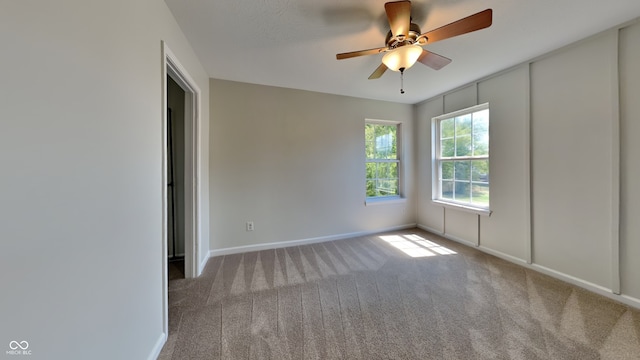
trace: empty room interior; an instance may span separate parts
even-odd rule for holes
[[[136,0],[0,1],[0,62],[5,70],[0,83],[0,192],[0,358],[50,359],[640,359],[640,186],[640,97],[640,4],[637,0],[487,1],[456,0],[364,1]]]

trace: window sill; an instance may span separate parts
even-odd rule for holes
[[[432,199],[432,202],[436,204],[444,207],[453,209],[485,216],[491,216],[492,212],[490,209],[478,208],[475,207],[447,202],[435,199]]]
[[[391,197],[366,198],[365,203],[366,206],[380,205],[393,204],[402,204],[406,203],[406,198],[398,197],[400,196],[393,196]]]

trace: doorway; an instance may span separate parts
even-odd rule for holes
[[[199,275],[204,264],[200,259],[202,238],[200,227],[203,222],[201,218],[201,172],[200,168],[201,160],[200,140],[201,135],[200,102],[201,90],[163,40],[161,47],[162,57],[162,152],[162,263],[162,292],[163,326],[165,341],[168,336],[168,292],[169,266],[173,265],[169,258],[177,260],[182,253],[183,262],[181,266],[184,278],[192,278]],[[169,149],[170,134],[173,149]],[[171,91],[173,99],[168,99]],[[176,104],[168,104],[175,99]],[[173,237],[174,230],[177,236]],[[174,248],[174,238],[176,243]]]
[[[184,170],[185,160],[185,91],[167,74],[167,110],[166,137],[167,151],[167,219],[168,281],[185,278],[185,174]]]

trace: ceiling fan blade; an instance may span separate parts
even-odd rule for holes
[[[440,55],[423,49],[422,53],[418,59],[419,62],[434,69],[434,70],[438,70],[445,66],[449,64],[453,60]]]
[[[385,9],[390,26],[391,31],[394,36],[402,35],[406,37],[408,35],[410,27],[411,11],[411,1],[398,1],[396,2],[389,2],[385,3]]]
[[[388,68],[387,67],[383,62],[369,77],[368,79],[377,79],[381,77]]]
[[[492,9],[487,9],[480,12],[436,29],[422,35],[427,36],[427,43],[431,43],[471,32],[489,27],[492,23]]]
[[[386,50],[388,49],[385,47],[379,47],[381,48],[377,48],[350,52],[338,54],[337,53],[336,57],[338,60],[351,58],[360,56],[377,54]]]

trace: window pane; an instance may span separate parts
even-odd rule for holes
[[[372,124],[366,124],[365,127],[365,144],[366,158],[369,159],[374,159],[375,157],[375,126]]]
[[[375,141],[366,141],[365,144],[366,158],[369,159],[375,159]]]
[[[397,159],[397,126],[393,125],[388,125],[366,124],[365,129],[365,145],[366,157],[369,159]]]
[[[458,201],[465,202],[469,202],[470,200],[470,192],[471,188],[469,183],[467,182],[457,182],[456,180],[455,185],[455,190],[454,199]]]
[[[447,199],[453,199],[453,181],[442,181],[442,198]]]
[[[367,197],[388,196],[399,196],[399,162],[397,144],[398,140],[397,138],[399,125],[388,125],[368,123],[365,126],[365,147],[366,157],[369,161],[366,164],[366,191]],[[391,160],[393,161],[387,162],[383,160]]]
[[[471,154],[471,136],[469,135],[465,135],[457,137],[456,138],[456,155],[454,156],[470,156]]]
[[[378,166],[378,178],[389,178],[389,163],[379,163]]]
[[[441,141],[441,157],[451,157],[455,156],[455,141],[452,137],[452,139],[446,139]]]
[[[389,175],[388,177],[391,178],[397,179],[398,177],[398,163],[396,162],[392,162],[394,163],[388,163]]]
[[[396,127],[394,126],[380,125],[376,125],[375,149],[378,159],[391,159],[396,158]]]
[[[485,110],[478,111],[474,113],[473,114],[473,118],[474,128],[479,127],[480,129],[484,129],[484,131],[488,131],[489,117],[489,109],[483,109]]]
[[[451,119],[447,119],[443,120],[440,121],[441,134],[440,135],[441,139],[454,137],[454,120],[452,117]]]
[[[441,179],[446,180],[453,180],[454,167],[454,163],[451,161],[446,161],[441,163]]]
[[[472,184],[472,194],[473,198],[472,203],[483,206],[489,206],[489,184]]]
[[[471,127],[472,120],[471,122],[472,118],[471,114],[468,114],[458,117],[455,118],[455,133],[456,137],[460,136],[461,135],[470,135],[471,133],[472,125]]]
[[[482,133],[474,133],[473,138],[473,155],[476,156],[484,155],[488,155],[489,151],[488,138],[488,132]]]
[[[374,180],[367,180],[366,183],[366,196],[368,197],[372,197],[376,196],[376,186],[375,188],[376,181]]]
[[[377,182],[378,187],[376,190],[378,196],[388,196],[399,195],[397,183],[398,184],[397,180],[381,179]]]
[[[489,182],[489,160],[475,160],[471,162],[472,166],[472,181]]]
[[[455,180],[459,180],[468,181],[470,180],[470,161],[456,161],[455,164],[455,177],[454,175]]]
[[[366,162],[366,179],[375,179],[377,176],[377,163],[368,162],[367,164]]]

